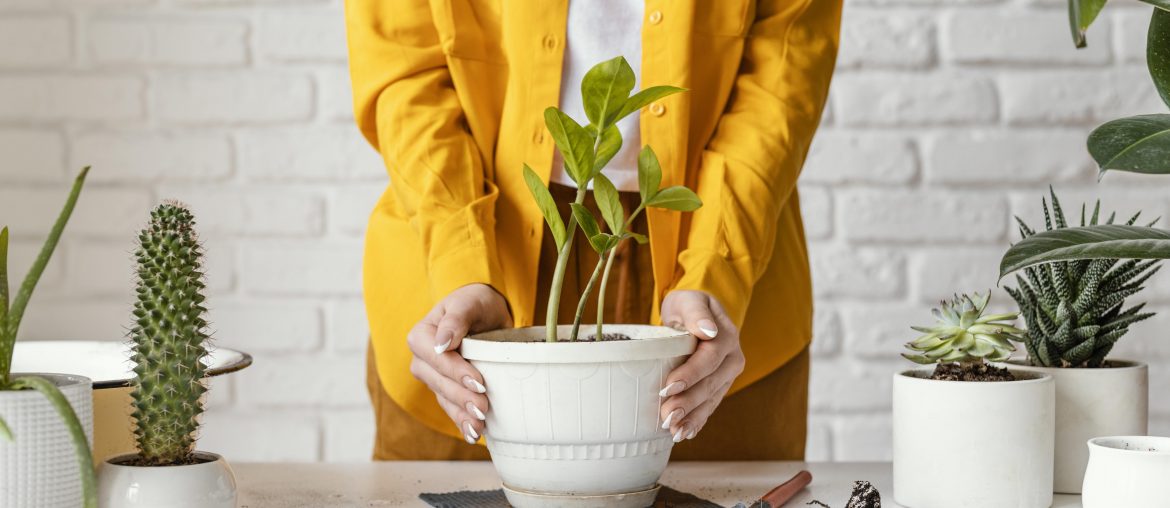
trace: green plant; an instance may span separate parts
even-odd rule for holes
[[[1009,324],[1018,317],[1018,313],[983,315],[990,300],[990,291],[984,296],[976,292],[973,296],[957,295],[951,300],[943,300],[939,307],[931,311],[937,321],[933,326],[911,328],[924,334],[905,345],[913,353],[903,353],[904,358],[920,364],[958,364],[962,368],[969,368],[981,365],[986,361],[998,362],[1008,359],[1015,349],[1010,341],[1019,341],[1022,331]]]
[[[81,423],[66,398],[53,382],[39,376],[23,376],[15,377],[11,375],[12,357],[21,320],[38,282],[52,256],[80,195],[89,167],[85,167],[78,174],[63,208],[15,296],[10,299],[7,265],[9,234],[7,227],[0,229],[0,391],[21,390],[34,390],[40,392],[52,405],[64,422],[74,443],[81,476],[85,508],[97,508],[95,475],[88,441]],[[19,439],[11,431],[0,414],[0,440]]]
[[[201,361],[207,354],[206,344],[208,340],[202,264],[202,252],[194,228],[195,221],[190,211],[181,204],[167,202],[152,210],[150,224],[138,234],[136,299],[133,312],[134,322],[129,333],[133,346],[132,357],[136,376],[133,383],[132,404],[139,458],[143,465],[156,466],[188,463],[194,450],[195,435],[203,409],[201,397],[207,390],[204,381],[207,369]]]
[[[1024,276],[1016,275],[1018,288],[1005,288],[1019,306],[1028,326],[1024,341],[1031,364],[1049,367],[1101,367],[1113,346],[1128,330],[1130,325],[1151,317],[1155,313],[1141,313],[1144,303],[1123,310],[1124,300],[1143,289],[1142,284],[1159,269],[1156,261],[1119,260],[1114,257],[1088,260],[1060,261],[1024,268]],[[1046,231],[1052,231],[1069,227],[1056,194],[1050,189],[1052,204],[1050,213],[1047,201],[1042,200]],[[1086,220],[1084,204],[1081,210],[1080,227],[1099,225],[1100,201],[1095,204],[1092,215]],[[1017,217],[1021,237],[1027,238],[1037,233]],[[1140,212],[1127,221],[1125,225],[1134,225],[1140,216]],[[1115,217],[1112,213],[1102,224],[1113,224]]]
[[[604,291],[612,261],[611,253],[623,240],[632,238],[644,243],[646,238],[626,230],[635,217],[648,206],[690,212],[702,205],[698,197],[686,187],[676,186],[660,189],[662,174],[657,158],[648,145],[640,153],[638,167],[641,203],[627,220],[616,189],[600,172],[622,146],[622,136],[616,125],[617,121],[639,110],[654,101],[684,90],[676,87],[658,86],[647,88],[631,95],[637,78],[625,58],[619,56],[596,65],[584,76],[581,86],[584,107],[589,123],[583,126],[558,108],[550,107],[544,111],[545,122],[564,161],[564,168],[578,188],[567,225],[562,221],[555,202],[544,181],[528,165],[524,165],[524,178],[549,228],[558,251],[558,257],[552,281],[546,316],[546,339],[550,342],[558,341],[556,326],[564,276],[577,227],[581,225],[592,248],[600,254],[600,259],[579,302],[569,340],[576,340],[585,301],[600,276],[602,282],[598,303],[597,340],[601,339],[601,311],[604,307]],[[583,206],[588,187],[592,181],[594,196],[609,233],[602,232],[599,223]]]

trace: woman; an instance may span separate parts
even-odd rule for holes
[[[663,389],[662,417],[679,444],[671,456],[682,459],[803,459],[812,307],[807,258],[795,183],[824,104],[836,54],[841,0],[348,0],[347,17],[356,117],[362,132],[383,156],[392,182],[371,216],[367,234],[364,291],[371,328],[368,382],[378,422],[374,459],[484,459],[487,451],[478,443],[489,408],[482,377],[456,351],[464,334],[510,326],[541,325],[555,253],[520,173],[525,162],[549,181],[558,200],[573,193],[543,123],[542,110],[555,104],[581,119],[578,83],[589,66],[621,53],[636,69],[642,86],[673,85],[689,89],[650,105],[621,126],[625,146],[605,170],[628,201],[636,202],[636,181],[628,178],[640,146],[652,145],[664,169],[663,185],[685,184],[696,190],[706,206],[690,216],[652,209],[634,229],[649,233],[652,249],[626,241],[615,263],[616,293],[607,299],[606,322],[661,323],[686,329],[701,340],[696,353],[669,375]],[[577,295],[596,258],[588,249],[577,249],[563,294]],[[563,298],[561,322],[572,318],[574,298]]]

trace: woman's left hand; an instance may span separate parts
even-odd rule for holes
[[[676,443],[696,436],[728,391],[732,383],[744,369],[745,358],[739,344],[739,330],[732,322],[717,299],[703,291],[677,290],[669,293],[663,301],[661,316],[664,325],[685,330],[700,339],[696,350],[684,363],[669,374],[659,396],[667,398],[660,407],[663,429],[669,429]]]

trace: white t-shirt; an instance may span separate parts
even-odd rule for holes
[[[638,76],[640,68],[641,52],[641,30],[644,12],[644,0],[570,0],[567,21],[567,38],[560,97],[560,109],[579,122],[587,122],[581,98],[580,84],[587,71],[596,64],[620,55],[625,57]],[[633,113],[617,123],[623,138],[623,144],[620,150],[602,171],[620,191],[638,191],[637,158],[640,150],[639,113]],[[573,187],[577,186],[564,169],[559,150],[554,157],[551,181]],[[636,83],[635,90],[641,88]]]

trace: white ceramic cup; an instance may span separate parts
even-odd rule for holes
[[[1083,484],[1082,503],[1084,508],[1164,508],[1167,504],[1166,483],[1170,475],[1170,437],[1144,436],[1115,436],[1091,438],[1087,444],[1090,456]]]

